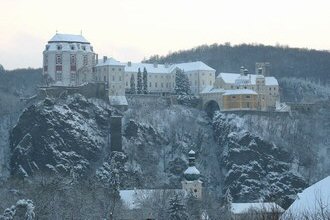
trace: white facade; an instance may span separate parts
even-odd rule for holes
[[[93,68],[95,65],[96,58],[96,54],[93,52],[93,48],[90,43],[81,35],[58,34],[58,33],[53,36],[45,47],[45,49],[43,52],[43,74],[49,76],[52,82],[50,82],[51,84],[67,86],[74,86],[82,84],[82,83],[91,81],[95,79],[95,77],[93,74]]]
[[[128,63],[121,63],[117,61],[112,58],[109,59],[113,61],[109,63],[108,59],[100,60],[96,67],[97,71],[97,80],[105,81],[111,84],[112,79],[107,78],[107,74],[109,74],[105,68],[106,67],[112,69],[115,64],[124,67],[120,70],[124,71],[124,80],[120,82],[120,86],[124,87],[126,91],[130,91],[130,81],[133,74],[135,81],[135,87],[137,84],[137,78],[138,70],[140,69],[142,76],[143,74],[144,68],[147,72],[147,85],[148,93],[175,93],[175,80],[176,70],[180,69],[184,71],[188,78],[190,83],[192,94],[198,95],[205,87],[209,86],[213,86],[215,79],[215,70],[203,63],[199,61],[195,62],[184,63],[178,64],[160,64],[138,63],[126,62]],[[119,77],[123,73],[117,73]]]

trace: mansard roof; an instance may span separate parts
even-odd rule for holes
[[[61,34],[57,33],[47,42],[50,43],[56,43],[65,42],[70,43],[74,43],[91,44],[81,35],[65,34]]]

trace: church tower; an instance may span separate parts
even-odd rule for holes
[[[192,194],[194,196],[198,199],[201,199],[202,197],[202,182],[200,179],[200,174],[199,170],[195,167],[195,153],[192,149],[188,154],[189,158],[189,166],[184,172],[184,178],[185,178],[182,182],[182,187],[186,195]]]

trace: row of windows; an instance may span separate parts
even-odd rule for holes
[[[276,87],[271,88],[273,87],[269,87],[270,92],[273,88],[274,91],[276,91]],[[246,86],[242,87],[245,89],[248,89],[248,87]],[[234,87],[235,86],[231,85],[231,89],[234,89]],[[240,86],[237,86],[236,89],[240,89]],[[256,89],[254,88],[256,87],[251,87],[252,90]]]
[[[62,65],[62,55],[58,54],[56,56],[56,65]],[[76,56],[74,55],[70,55],[70,64],[71,66],[76,65]],[[86,66],[88,65],[88,57],[89,56],[85,55],[83,57],[83,65]],[[48,62],[48,58],[47,56],[47,60]]]
[[[83,45],[80,47],[80,44],[77,44],[77,48],[79,49],[81,48],[82,50],[86,51],[86,49],[87,49],[85,45]],[[58,50],[62,50],[63,48],[61,44],[57,44],[59,45],[56,45],[56,49]],[[70,48],[71,50],[75,50],[75,46],[72,44],[71,43]],[[48,51],[50,46],[51,45],[46,45],[46,51]],[[90,50],[93,51],[93,47],[91,45]]]

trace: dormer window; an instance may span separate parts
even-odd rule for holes
[[[62,46],[61,45],[57,45],[57,50],[61,50],[62,48]]]
[[[86,49],[86,46],[82,46],[82,48],[85,52]]]
[[[71,50],[74,50],[75,49],[74,45],[72,45],[70,46]]]

